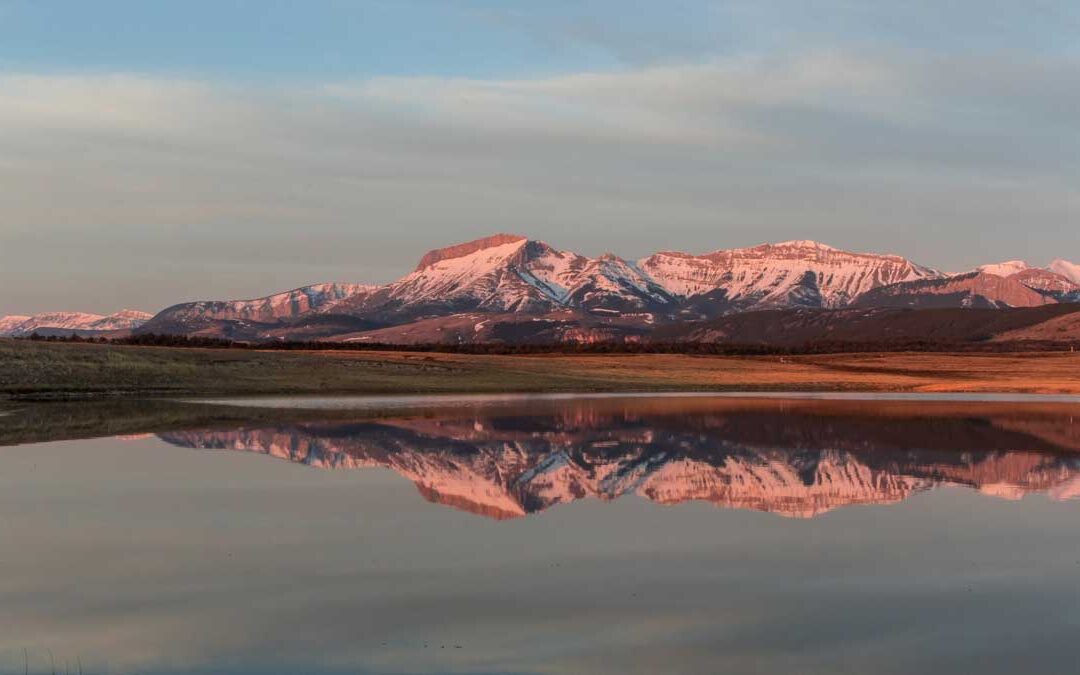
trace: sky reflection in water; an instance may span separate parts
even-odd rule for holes
[[[192,673],[497,672],[1068,672],[1077,663],[1069,645],[1080,626],[1080,501],[1080,434],[1069,406],[941,403],[685,399],[588,400],[520,401],[417,411],[390,419],[311,419],[173,428],[155,435],[23,445],[0,449],[0,670],[21,673],[26,648],[33,672],[49,672],[48,652],[90,672]]]

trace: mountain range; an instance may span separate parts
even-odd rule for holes
[[[251,300],[202,301],[177,304],[151,316],[127,311],[107,317],[66,313],[0,319],[0,335],[67,333],[119,335],[126,331],[248,340],[310,339],[374,343],[571,342],[610,340],[646,340],[659,330],[670,337],[702,333],[700,327],[755,312],[787,312],[796,317],[860,310],[963,309],[1009,309],[1080,303],[1080,265],[1060,259],[1041,269],[1019,261],[985,265],[960,275],[943,273],[898,256],[849,252],[811,241],[791,241],[696,255],[666,250],[632,262],[609,253],[591,258],[517,235],[499,234],[427,252],[412,272],[390,284],[323,283]]]
[[[51,312],[36,314],[31,316],[11,315],[0,317],[0,336],[25,336],[36,332],[43,335],[69,335],[73,333],[85,335],[110,333],[138,328],[151,319],[153,314],[134,310],[122,310],[109,315],[104,315],[76,312]]]

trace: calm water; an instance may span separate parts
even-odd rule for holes
[[[56,405],[24,409],[0,419],[0,574],[0,673],[82,672],[87,673],[1062,673],[1080,670],[1080,500],[1080,403],[1073,401],[739,399],[729,397],[511,398],[309,402],[312,410],[266,410],[266,400],[225,407],[199,403]]]

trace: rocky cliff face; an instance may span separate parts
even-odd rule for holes
[[[791,241],[742,249],[724,250],[701,256],[693,256],[682,253],[660,253],[640,261],[640,266],[672,294],[685,298],[720,292],[724,301],[741,310],[769,308],[807,307],[832,308],[845,306],[861,294],[881,286],[913,280],[940,278],[941,274],[897,256],[845,252],[813,241]]]

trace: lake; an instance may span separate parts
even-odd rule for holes
[[[672,396],[572,396],[65,403],[29,406],[0,417],[0,626],[0,673],[282,674],[409,673],[1065,673],[1080,667],[1073,640],[1080,632],[1080,413],[1076,397],[760,396]]]

